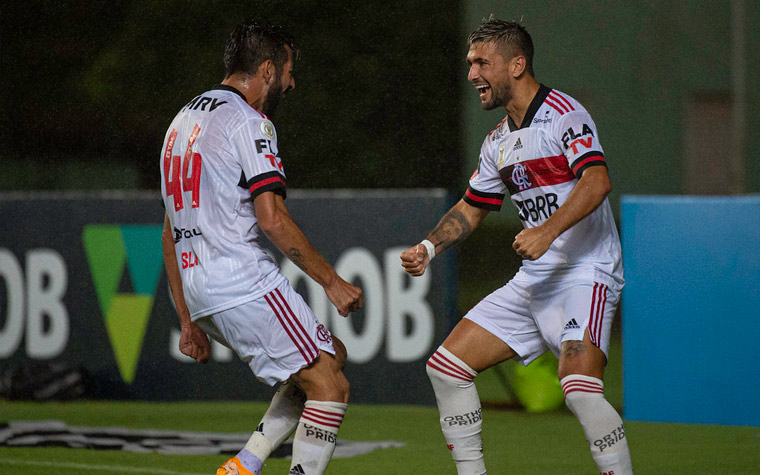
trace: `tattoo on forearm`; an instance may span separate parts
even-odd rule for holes
[[[435,243],[445,249],[457,244],[466,238],[472,231],[472,227],[466,217],[458,210],[452,209],[445,215],[431,233]]]
[[[562,355],[568,358],[573,358],[578,356],[586,350],[586,346],[584,342],[580,341],[568,341],[562,350]]]
[[[290,248],[286,253],[289,259],[301,269],[305,271],[306,267],[304,263],[304,259],[302,255],[298,249],[294,248]]]

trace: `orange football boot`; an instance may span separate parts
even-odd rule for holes
[[[216,475],[258,475],[246,469],[240,461],[237,456],[227,461],[217,470]]]

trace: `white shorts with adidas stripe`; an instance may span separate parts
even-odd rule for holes
[[[316,318],[304,300],[286,280],[263,297],[197,320],[198,324],[208,335],[236,352],[240,359],[246,362],[258,379],[272,386],[278,382],[287,380],[290,376],[309,364],[323,351],[335,354],[331,334]]]
[[[584,331],[588,328],[591,341],[607,355],[612,324],[622,288],[608,275],[598,270],[585,268],[548,272],[537,272],[523,266],[512,280],[483,299],[464,316],[501,339],[518,354],[517,361],[526,366],[549,348],[558,358],[562,341],[583,339]]]

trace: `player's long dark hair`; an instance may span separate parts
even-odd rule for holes
[[[233,30],[226,44],[224,56],[224,64],[226,78],[236,73],[254,74],[259,66],[266,60],[271,60],[274,64],[279,72],[287,60],[288,56],[285,46],[288,45],[293,51],[294,59],[296,55],[293,36],[281,27],[253,19],[248,19]]]
[[[534,48],[531,36],[523,26],[518,22],[495,19],[493,15],[488,19],[483,21],[480,25],[468,38],[468,46],[480,42],[495,42],[502,47],[504,57],[508,60],[515,56],[520,54],[524,56],[526,60],[526,68],[529,74],[534,77],[533,64]]]

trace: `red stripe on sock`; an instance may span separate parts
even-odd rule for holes
[[[308,415],[304,412],[301,416],[301,418],[317,424],[329,427],[339,428],[342,421],[335,423],[331,421],[327,421],[315,418]]]
[[[452,361],[437,350],[431,358],[435,358],[437,356],[441,361],[436,361],[443,366],[456,371],[464,376],[468,377],[470,380],[474,379],[474,375],[470,373],[467,369],[463,368]]]
[[[427,365],[428,366],[441,373],[466,382],[472,382],[472,378],[465,378],[459,375],[460,374],[453,373],[442,368],[433,363],[431,360],[428,360]]]
[[[565,396],[571,392],[580,391],[578,392],[597,393],[603,394],[603,387],[596,383],[579,380],[570,380],[562,384],[562,390]]]

